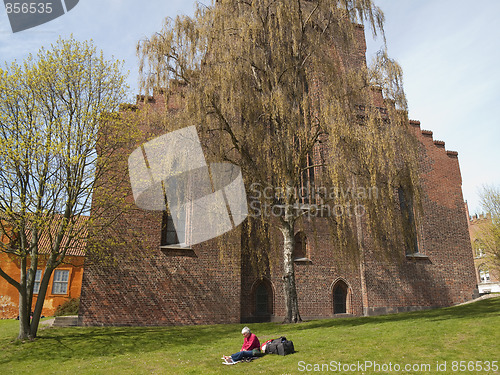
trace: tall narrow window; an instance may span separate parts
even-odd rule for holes
[[[405,250],[407,255],[419,253],[416,224],[415,221],[412,196],[406,192],[401,186],[398,191],[400,210],[402,217],[402,223],[404,232],[405,242]]]
[[[170,216],[166,210],[163,213],[162,225],[161,236],[161,246],[178,245],[179,243],[178,237],[175,229],[173,221],[171,215]]]
[[[299,232],[294,236],[295,244],[293,255],[293,258],[296,259],[306,258],[307,257],[306,246],[306,236],[304,232]]]
[[[52,294],[67,294],[68,292],[69,271],[67,270],[55,270],[54,273],[52,290]]]
[[[480,258],[484,256],[484,253],[482,248],[481,245],[480,241],[477,238],[474,242],[475,256],[475,258]]]
[[[42,274],[42,270],[37,270],[35,276],[33,292],[34,294],[38,294],[39,293],[40,285]]]

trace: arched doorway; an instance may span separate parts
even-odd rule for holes
[[[257,316],[260,316],[268,314],[268,292],[266,287],[262,282],[257,286],[256,290],[255,295],[256,302],[255,300],[256,311],[255,312]]]
[[[349,288],[345,282],[340,280],[335,283],[333,290],[333,314],[343,314],[350,313],[350,295]]]
[[[261,322],[270,321],[271,316],[273,313],[273,297],[272,288],[270,282],[266,279],[262,279],[255,284],[253,290],[254,316],[257,321]]]

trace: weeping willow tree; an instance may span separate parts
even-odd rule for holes
[[[271,187],[273,194],[258,194],[259,207],[270,206],[280,214],[260,215],[260,221],[278,228],[282,235],[283,283],[286,311],[285,322],[301,321],[296,290],[293,258],[296,223],[312,209],[303,205],[296,188],[310,182],[310,171],[316,171],[315,184],[324,187],[342,187],[343,191],[354,192],[362,188],[377,187],[376,200],[371,194],[324,194],[332,189],[315,189],[310,201],[323,208],[334,200],[336,207],[363,207],[363,215],[328,215],[341,250],[350,252],[358,259],[364,255],[363,230],[368,230],[379,253],[389,253],[404,242],[405,222],[396,208],[398,187],[418,200],[416,148],[409,128],[400,67],[383,52],[379,53],[369,69],[365,64],[361,24],[366,23],[375,34],[383,32],[383,13],[371,0],[289,1],[256,0],[252,1],[218,0],[210,6],[198,6],[194,17],[181,16],[165,22],[164,28],[150,38],[139,42],[137,47],[144,91],[150,92],[159,87],[168,95],[181,95],[183,103],[182,110],[165,118],[165,130],[170,131],[190,125],[196,125],[209,153],[215,159],[240,165],[247,186]],[[381,90],[385,95],[384,109],[378,103]]]

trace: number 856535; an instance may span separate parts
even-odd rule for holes
[[[48,13],[52,13],[52,3],[47,3],[25,2],[17,2],[13,3],[6,3],[6,9],[8,14],[33,14],[37,13],[39,14]]]

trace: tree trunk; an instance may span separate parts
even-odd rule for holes
[[[30,330],[30,307],[28,301],[28,296],[26,286],[26,279],[27,275],[26,272],[26,268],[27,262],[26,257],[21,258],[20,271],[21,275],[20,276],[19,301],[19,329],[18,340],[25,340],[29,338]]]
[[[285,209],[286,210],[284,219],[282,221],[282,227],[280,228],[283,234],[284,244],[283,254],[284,258],[284,262],[283,289],[285,300],[286,313],[284,323],[296,323],[302,321],[299,313],[298,300],[296,288],[293,255],[295,245],[294,236],[294,219],[291,212],[292,208],[292,205],[287,205]]]
[[[53,272],[54,266],[49,265],[45,268],[41,282],[35,307],[33,314],[31,314],[32,302],[30,295],[29,290],[33,290],[34,278],[27,278],[27,262],[25,257],[21,261],[21,268],[19,300],[19,333],[17,338],[20,340],[32,340],[36,338],[46,293],[48,288],[50,278]]]
[[[41,316],[42,311],[45,298],[50,278],[53,272],[54,268],[51,264],[53,262],[49,261],[49,263],[46,267],[41,281],[37,300],[35,306],[30,326],[30,339],[36,338]]]

